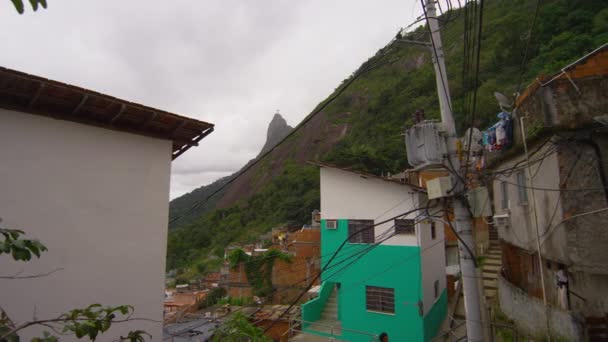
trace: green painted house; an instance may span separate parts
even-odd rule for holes
[[[384,332],[388,334],[390,341],[430,341],[437,333],[446,315],[447,307],[444,237],[443,225],[429,219],[424,210],[415,210],[426,205],[426,193],[418,187],[371,175],[346,170],[323,164],[318,164],[321,168],[321,267],[327,266],[321,275],[322,283],[315,298],[302,305],[302,341],[305,336],[317,335],[331,337],[339,341],[377,341],[380,334]],[[408,215],[394,218],[410,210]]]

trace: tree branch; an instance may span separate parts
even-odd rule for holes
[[[10,331],[0,337],[0,341],[4,340],[22,330],[31,326],[36,325],[42,325],[47,326],[54,323],[65,323],[79,321],[104,321],[104,319],[96,319],[78,318],[74,319],[63,317],[56,318],[27,322],[15,327]],[[130,321],[146,321],[158,323],[162,323],[162,321],[144,318],[127,318],[129,319],[115,320],[110,321],[112,324],[117,323],[122,323]]]

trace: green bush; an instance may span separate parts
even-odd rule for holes
[[[205,299],[199,305],[199,309],[203,309],[214,305],[220,301],[227,293],[226,289],[221,287],[217,287],[219,288],[214,288],[208,292],[208,293]]]

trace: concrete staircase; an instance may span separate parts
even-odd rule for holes
[[[338,305],[337,290],[335,287],[329,296],[322,312],[319,320],[308,324],[307,331],[298,331],[297,335],[293,336],[289,341],[296,342],[321,342],[330,341],[334,342],[343,341],[339,337],[342,333],[341,323],[338,319]]]
[[[490,246],[486,253],[482,269],[484,292],[485,297],[488,302],[496,300],[497,292],[497,278],[502,267],[502,257],[501,250],[496,229],[494,227],[490,227],[489,233],[490,241]]]
[[[489,227],[489,235],[490,245],[484,256],[485,258],[482,268],[483,284],[483,290],[486,301],[486,304],[497,300],[497,278],[502,267],[502,255],[497,230],[493,227]],[[455,301],[453,309],[449,309],[453,316],[448,318],[442,327],[442,338],[437,339],[437,341],[458,341],[466,337],[466,327],[463,323],[466,318],[463,295],[459,289],[456,298],[451,300]],[[450,330],[450,334],[445,333]]]
[[[328,334],[337,335],[341,335],[341,323],[338,319],[338,305],[337,290],[333,289],[332,293],[328,298],[323,311],[319,320],[311,324],[309,327],[310,328],[316,331]]]

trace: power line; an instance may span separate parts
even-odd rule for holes
[[[476,123],[477,95],[478,90],[479,86],[479,76],[480,60],[481,50],[482,36],[483,14],[483,6],[484,2],[483,0],[479,0],[479,18],[477,23],[476,44],[476,62],[474,77],[472,104],[471,112],[470,117],[470,128],[468,140],[468,147],[466,156],[465,171],[466,175],[469,165],[469,160],[471,152],[473,128]]]
[[[521,85],[522,85],[525,72],[525,68],[527,63],[529,51],[533,35],[536,22],[538,16],[541,3],[541,0],[537,0],[535,11],[530,27],[528,31],[528,39],[524,50],[524,54],[520,68],[520,74],[519,81],[516,90],[517,97],[521,89]]]
[[[607,189],[608,189],[607,187],[584,188],[574,189],[565,189],[545,188],[533,187],[519,184],[507,181],[499,178],[501,181],[506,183],[512,185],[523,188],[536,190],[543,191],[564,192],[576,192],[597,191],[603,191]]]
[[[365,254],[359,255],[359,257],[348,264],[325,279],[327,279],[333,276],[342,271],[359,260],[372,249],[376,247],[382,243],[383,242],[399,234],[395,231],[393,232],[387,237],[380,241],[380,242],[373,245],[369,249],[365,251]],[[414,225],[420,222],[415,220],[426,214],[425,219],[431,217],[427,209],[426,211],[420,214],[413,219],[415,221]],[[346,260],[344,260],[339,263],[332,265],[332,267],[345,261]],[[441,211],[441,209],[433,214],[434,215]],[[394,225],[391,229],[396,227]]]
[[[413,200],[413,195],[402,200],[397,203],[392,207],[385,211],[374,219],[374,221],[385,215],[389,212],[397,207],[406,203],[411,203]],[[266,259],[276,258],[276,256],[269,255],[267,256],[257,256],[255,260],[250,260],[242,261],[238,264],[245,264],[256,263]],[[313,259],[316,261],[320,261],[322,258],[330,256],[329,254],[325,255],[322,255]],[[304,260],[299,263],[304,266],[308,266]],[[350,245],[346,247],[353,249],[356,245]],[[297,240],[294,240],[293,243],[297,243]],[[234,248],[237,249],[243,249],[241,248]],[[393,227],[389,228],[390,229]]]
[[[433,57],[435,60],[439,60],[439,57],[437,55],[436,44],[433,37],[433,33],[428,22],[428,17],[426,7],[424,3],[424,0],[420,0],[424,15],[427,25],[426,25],[429,35],[432,47],[433,47]],[[449,102],[450,97],[447,91],[447,83],[443,74],[443,72],[440,66],[437,67],[439,72],[442,85],[442,89],[446,98],[449,100],[447,104],[451,113],[452,109],[452,105],[450,100]],[[447,73],[447,67],[446,70]]]
[[[329,266],[332,260],[330,259],[323,269],[320,271],[310,283],[305,290],[304,289],[294,302],[295,304],[300,300],[302,296],[308,292],[316,280],[319,278],[323,271],[329,270],[338,266],[349,259],[361,253],[365,254],[374,248],[395,235],[397,234],[386,234],[389,232],[385,232],[379,236],[388,235],[379,242],[372,244],[364,249],[355,253],[340,261]],[[391,221],[397,218],[405,216],[420,209],[418,208],[382,221],[362,228],[348,236],[344,241],[342,247],[344,243],[350,240],[350,238],[366,230]],[[169,333],[171,335],[176,336],[208,324],[213,322],[204,322],[204,323],[185,329],[175,334]],[[294,305],[290,305],[290,307],[271,324],[273,324],[280,319],[293,308]],[[304,281],[308,281],[309,277],[292,284],[291,286],[298,284]],[[234,313],[241,311],[248,306],[243,307],[238,309],[233,312]],[[335,257],[340,250],[338,249],[333,253],[332,258]],[[352,263],[340,269],[341,270],[352,264]],[[423,216],[420,213],[416,218]]]
[[[209,195],[202,201],[198,201],[193,205],[184,213],[170,220],[169,225],[179,220],[208,201],[208,200],[231,184],[250,169],[257,164],[292,136],[330,104],[338,97],[356,80],[362,75],[374,69],[387,64],[391,64],[399,60],[401,58],[395,58],[395,59],[374,64],[362,70],[359,70],[328,99],[323,102],[314,112],[310,114],[288,134],[276,144],[262,155],[254,160],[253,162],[247,165],[225,183]],[[389,49],[377,58],[382,59],[380,58],[387,56],[391,50]],[[394,39],[391,39],[387,45],[385,45],[383,49],[391,45]]]
[[[435,216],[436,213],[432,215],[429,212],[429,203],[431,202],[430,200],[428,204],[427,202],[427,207],[425,207],[425,211],[429,219],[444,223],[444,224],[447,223],[450,228],[457,238],[463,245],[469,254],[475,266],[475,268],[478,268],[478,266],[476,258],[470,247],[469,247],[461,237],[453,226],[449,218],[446,220],[437,219]],[[447,207],[448,206],[444,205],[443,213],[447,213]]]
[[[312,283],[313,283],[319,278],[323,271],[325,271],[344,246],[351,238],[359,233],[376,225],[382,224],[393,220],[397,218],[405,216],[413,212],[420,210],[422,208],[417,208],[408,211],[402,214],[395,216],[392,218],[366,228],[362,228],[348,236],[335,251],[332,256],[325,265],[322,269],[313,280]],[[284,312],[265,329],[265,332],[269,330],[279,320],[296,305],[312,286],[310,284],[307,289],[304,291],[289,305],[288,309]]]

